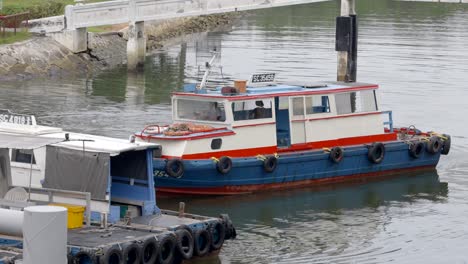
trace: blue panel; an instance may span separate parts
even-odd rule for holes
[[[115,223],[119,221],[120,219],[120,206],[116,206],[112,205],[114,206],[110,206],[110,212],[108,218],[108,222],[111,223]]]
[[[239,185],[267,184],[291,182],[305,180],[331,178],[341,176],[358,176],[362,174],[373,173],[426,166],[436,166],[441,153],[431,154],[425,152],[416,160],[409,155],[408,146],[405,142],[394,142],[385,144],[386,151],[384,160],[379,164],[375,164],[369,161],[367,157],[368,150],[367,146],[346,147],[343,161],[337,164],[329,160],[329,154],[321,150],[300,152],[300,153],[281,154],[278,160],[278,166],[274,172],[268,173],[264,171],[262,161],[254,157],[248,158],[233,158],[233,167],[231,171],[224,175],[217,172],[215,162],[211,160],[184,160],[185,173],[181,178],[177,179],[167,176],[164,171],[166,161],[161,159],[155,159],[154,164],[156,179],[156,186],[167,187],[217,187]]]

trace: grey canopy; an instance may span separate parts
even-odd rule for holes
[[[10,185],[10,179],[11,175],[9,158],[9,150],[7,149],[0,148],[0,199],[4,197],[4,196],[8,190],[8,188]]]
[[[109,170],[110,155],[108,153],[88,152],[83,151],[51,146],[47,146],[46,153],[46,159],[45,178],[43,186],[47,188],[85,192],[90,192],[92,195],[92,199],[105,200],[110,171]]]

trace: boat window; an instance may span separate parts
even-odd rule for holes
[[[211,143],[211,149],[215,150],[216,149],[220,149],[222,145],[222,139],[220,138],[215,138],[217,139],[213,139]]]
[[[278,109],[281,110],[289,109],[289,98],[287,97],[279,97],[278,103],[279,101]]]
[[[293,115],[296,116],[300,115],[304,115],[304,98],[302,97],[294,97],[296,98],[292,98],[293,110]]]
[[[309,96],[305,98],[306,100],[306,114],[327,113],[331,112],[330,111],[329,99],[328,96],[315,95],[313,96]]]
[[[220,102],[205,101],[201,101],[182,99],[177,99],[177,117],[181,119],[195,120],[200,121],[213,121],[224,122],[226,119],[224,104]]]
[[[255,100],[237,101],[232,103],[232,108],[235,121],[244,120],[255,119],[272,118],[272,99],[262,99],[260,100]]]
[[[372,91],[362,91],[347,93],[339,94],[335,95],[335,99],[336,103],[337,111],[338,114],[346,114],[360,112],[366,112],[377,111],[377,106],[376,102],[375,91],[371,90]]]
[[[11,161],[16,162],[31,164],[31,159],[32,157],[32,164],[36,164],[36,163],[33,152],[32,150],[14,149],[12,149],[12,154]]]

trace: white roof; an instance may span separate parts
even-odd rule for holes
[[[44,126],[16,124],[0,122],[0,142],[4,142],[8,142],[8,137],[17,136],[17,137],[30,138],[30,140],[24,140],[23,144],[15,143],[8,148],[32,149],[47,145],[52,145],[71,149],[82,150],[84,141],[84,147],[86,151],[108,153],[112,156],[118,155],[122,152],[152,148],[155,148],[159,145],[152,143],[140,142],[132,143],[128,140],[122,139],[69,132],[65,132],[60,128]],[[68,134],[69,141],[66,140],[65,134]],[[8,145],[5,143],[5,148]],[[40,138],[44,139],[42,142]],[[15,146],[22,146],[20,147],[13,147]]]
[[[0,148],[5,148],[12,149],[10,148],[19,149],[34,149],[42,147],[51,144],[63,141],[63,139],[54,138],[52,137],[48,138],[36,136],[26,135],[22,135],[8,134],[0,133]]]

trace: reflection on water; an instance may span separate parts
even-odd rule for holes
[[[190,197],[164,197],[159,200],[159,206],[176,210],[178,201],[183,200],[190,200],[187,210],[191,213],[199,213],[215,215],[222,211],[227,212],[237,225],[239,236],[224,249],[222,256],[227,257],[231,263],[247,263],[258,262],[262,263],[279,262],[289,263],[293,260],[297,262],[308,263],[313,259],[327,263],[343,259],[347,262],[351,261],[366,262],[370,255],[374,256],[391,252],[401,247],[398,243],[386,245],[384,240],[375,245],[372,241],[379,239],[380,233],[385,231],[391,225],[395,217],[400,218],[407,214],[407,208],[416,203],[422,205],[417,214],[422,217],[433,213],[430,207],[447,202],[448,184],[440,181],[436,170],[409,175],[399,175],[382,183],[378,182],[359,184],[297,189],[272,193],[263,193],[241,196],[200,198]]]
[[[301,189],[236,197],[186,198],[158,198],[159,206],[175,208],[179,200],[185,200],[189,212],[216,215],[222,212],[229,212],[240,232],[238,239],[227,243],[220,255],[194,261],[200,263],[458,263],[468,262],[465,246],[468,242],[468,231],[466,226],[468,187],[468,128],[466,124],[468,91],[465,80],[468,69],[468,30],[468,5],[454,4],[417,3],[386,0],[361,0],[356,2],[360,25],[359,40],[358,81],[380,83],[383,110],[392,109],[397,126],[415,125],[422,130],[431,130],[451,134],[453,143],[450,155],[442,158],[436,172],[428,172],[364,184],[321,189]],[[174,46],[147,56],[144,74],[128,74],[125,68],[113,69],[91,79],[36,80],[0,83],[0,108],[9,108],[16,112],[35,113],[42,124],[60,126],[70,130],[125,138],[148,123],[170,123],[170,93],[180,89],[185,82],[193,82],[200,76],[199,67],[211,58],[211,51],[215,46],[221,53],[222,70],[214,69],[216,81],[247,78],[254,72],[276,72],[281,82],[304,83],[336,79],[336,53],[334,49],[334,21],[339,9],[339,0],[316,4],[261,10],[244,17],[232,31],[203,34],[186,43]]]

